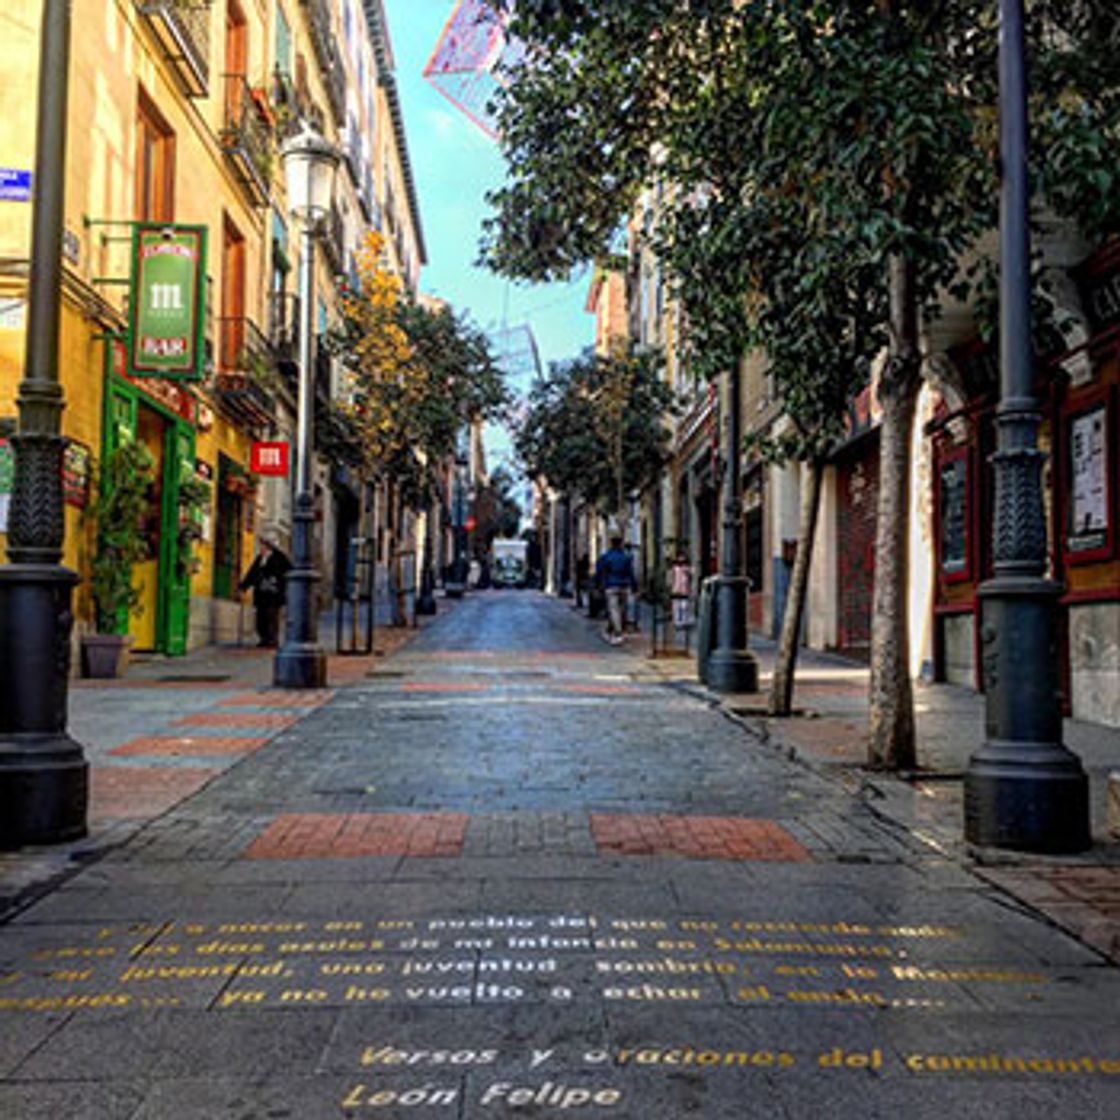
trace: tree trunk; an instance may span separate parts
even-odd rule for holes
[[[402,553],[404,544],[403,529],[404,501],[399,489],[394,500],[394,524],[392,536],[393,551],[392,556],[392,565],[394,585],[393,609],[395,627],[406,627],[408,623],[404,582],[403,557]]]
[[[912,685],[909,666],[908,589],[909,498],[912,424],[921,379],[917,332],[918,312],[912,264],[896,256],[890,260],[890,356],[878,390],[883,415],[880,431],[880,472],[871,635],[868,765],[874,768],[905,769],[915,766],[916,752]]]
[[[823,462],[815,459],[804,464],[800,511],[799,538],[783,619],[769,701],[769,713],[775,716],[787,716],[791,715],[796,662],[799,646],[799,639],[808,585],[808,579],[819,513]]]

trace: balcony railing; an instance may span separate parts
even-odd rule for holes
[[[268,298],[268,343],[277,362],[298,362],[299,300],[295,293],[283,292],[271,292]]]
[[[270,427],[275,423],[276,408],[273,396],[260,382],[273,367],[268,341],[255,322],[245,317],[218,317],[218,341],[217,370],[214,377],[213,388],[216,401],[225,412],[254,432]]]
[[[342,66],[341,59],[336,56],[335,64],[323,74],[328,100],[336,123],[340,125],[344,123],[346,115],[346,76]]]
[[[292,75],[277,67],[273,72],[271,83],[271,103],[276,122],[277,140],[282,141],[299,130],[300,121],[307,117],[307,107]]]
[[[336,122],[341,125],[345,121],[346,107],[346,80],[334,33],[331,26],[330,7],[324,0],[302,0],[308,11],[310,34],[313,48]]]
[[[211,0],[136,0],[136,7],[158,41],[185,95],[189,97],[206,97],[209,91],[210,28],[212,9]]]
[[[338,273],[346,271],[345,248],[345,232],[343,218],[337,206],[333,202],[322,228],[321,240],[334,272]]]
[[[324,402],[332,401],[333,379],[333,358],[321,334],[316,340],[315,352],[313,361],[314,371],[314,391],[317,400]]]
[[[225,74],[224,79],[224,109],[221,139],[223,150],[247,196],[254,206],[265,207],[269,204],[273,159],[272,131],[261,96],[252,90],[242,74]]]

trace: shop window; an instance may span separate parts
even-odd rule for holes
[[[161,222],[172,222],[174,214],[175,134],[152,100],[142,89],[138,99],[136,126],[137,130],[135,180],[135,216],[138,221]]]

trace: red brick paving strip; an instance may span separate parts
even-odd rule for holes
[[[317,690],[295,691],[272,689],[264,689],[254,692],[239,693],[220,702],[218,708],[235,707],[287,708],[313,708],[321,705],[333,697],[334,693],[331,689]]]
[[[173,722],[172,726],[179,727],[259,728],[280,730],[289,727],[301,719],[302,715],[262,712],[202,712],[180,718]]]
[[[277,817],[242,855],[249,859],[297,859],[384,856],[434,857],[460,855],[469,819],[466,814],[420,813],[416,814],[287,814]]]
[[[981,877],[1008,891],[1027,905],[1039,910],[1079,939],[1120,963],[1120,866],[1037,866],[1009,869],[981,869]]]
[[[90,806],[89,815],[91,820],[152,818],[165,812],[206,785],[209,780],[223,771],[219,768],[121,767],[92,767],[90,775]]]
[[[591,832],[600,852],[627,855],[665,855],[702,859],[805,862],[811,859],[809,852],[785,829],[773,821],[722,817],[663,815],[624,815],[590,814]]]
[[[233,737],[211,736],[187,737],[151,736],[133,739],[109,751],[111,756],[172,756],[239,755],[251,752],[268,742],[268,737]]]

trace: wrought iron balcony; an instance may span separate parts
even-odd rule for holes
[[[268,343],[277,362],[298,362],[299,300],[297,294],[286,292],[270,292],[268,299]]]
[[[245,317],[218,317],[217,322],[219,340],[216,371],[212,386],[216,403],[230,416],[254,433],[270,427],[275,423],[276,407],[274,398],[261,382],[269,376],[273,366],[271,351],[267,340],[255,322]]]
[[[212,9],[211,0],[136,0],[136,7],[158,41],[185,96],[198,98],[207,96],[209,89],[210,28]]]
[[[223,126],[220,137],[223,150],[248,198],[254,206],[265,207],[269,204],[273,159],[272,131],[262,96],[251,89],[243,74],[225,74],[224,79],[224,105]]]
[[[307,8],[311,41],[335,120],[340,125],[344,123],[346,112],[346,79],[331,22],[330,5],[323,0],[303,0],[303,4]]]
[[[342,216],[336,205],[332,202],[331,208],[322,226],[321,239],[322,244],[332,268],[335,273],[341,273],[346,271],[347,262],[345,256],[345,231]]]
[[[275,117],[275,127],[278,141],[282,141],[299,131],[300,121],[308,116],[307,99],[301,92],[291,74],[278,68],[273,71],[270,90],[272,110]]]
[[[328,403],[332,398],[333,382],[333,359],[322,335],[317,338],[314,361],[314,385],[316,398]]]

